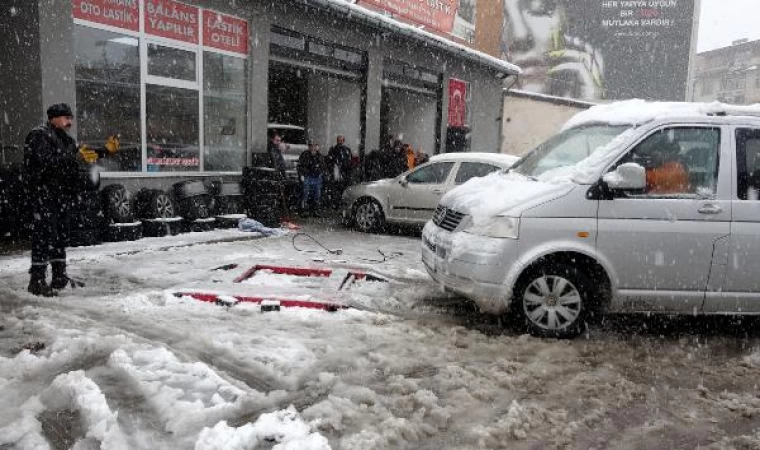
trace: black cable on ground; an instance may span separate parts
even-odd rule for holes
[[[293,235],[292,242],[293,248],[297,251],[304,253],[320,253],[316,250],[306,250],[298,247],[295,242],[298,237],[301,236],[307,237],[328,253],[334,255],[343,255],[343,249],[331,249],[322,244],[319,240],[305,232],[300,232]],[[377,251],[382,257],[382,259],[375,259],[359,257],[357,260],[375,264],[383,263],[404,255],[402,252],[392,252],[387,254],[378,248]]]

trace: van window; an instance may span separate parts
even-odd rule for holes
[[[736,131],[737,149],[737,155],[738,197],[742,200],[756,200],[760,199],[760,130],[754,129],[739,129]]]
[[[630,127],[626,126],[597,125],[591,125],[566,130],[554,136],[530,152],[513,166],[512,170],[527,176],[535,177],[550,170],[574,165],[585,159],[599,149],[607,145],[616,137]]]
[[[646,171],[647,184],[644,194],[651,196],[695,195],[712,196],[716,193],[718,175],[720,142],[720,129],[699,127],[680,127],[676,128],[668,128],[656,131],[639,144],[619,163],[634,162],[644,167]]]

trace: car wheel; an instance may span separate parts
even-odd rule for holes
[[[385,219],[381,205],[376,200],[370,199],[362,199],[357,202],[354,211],[354,217],[353,221],[357,229],[363,232],[372,232],[380,230],[384,227]]]
[[[176,217],[174,204],[170,196],[161,190],[155,189],[142,189],[136,196],[135,205],[139,218],[144,219],[164,219]]]
[[[560,338],[572,338],[581,334],[586,328],[588,315],[592,306],[593,290],[590,280],[584,273],[573,267],[559,263],[549,263],[531,270],[522,276],[515,288],[515,296],[513,304],[513,311],[522,318],[530,334],[541,337]]]
[[[101,192],[101,198],[104,214],[108,223],[129,223],[134,222],[134,217],[130,193],[124,186],[117,184],[113,184],[105,187]]]

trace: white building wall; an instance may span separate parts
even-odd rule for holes
[[[504,105],[501,152],[514,155],[521,155],[534,148],[558,132],[573,115],[587,108],[578,106],[572,106],[544,100],[509,96],[504,97]]]

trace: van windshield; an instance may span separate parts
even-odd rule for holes
[[[562,167],[571,166],[583,160],[599,149],[607,145],[616,137],[630,127],[626,125],[619,126],[596,124],[568,129],[554,136],[528,153],[515,164],[511,170],[530,177],[536,177],[547,171]]]

